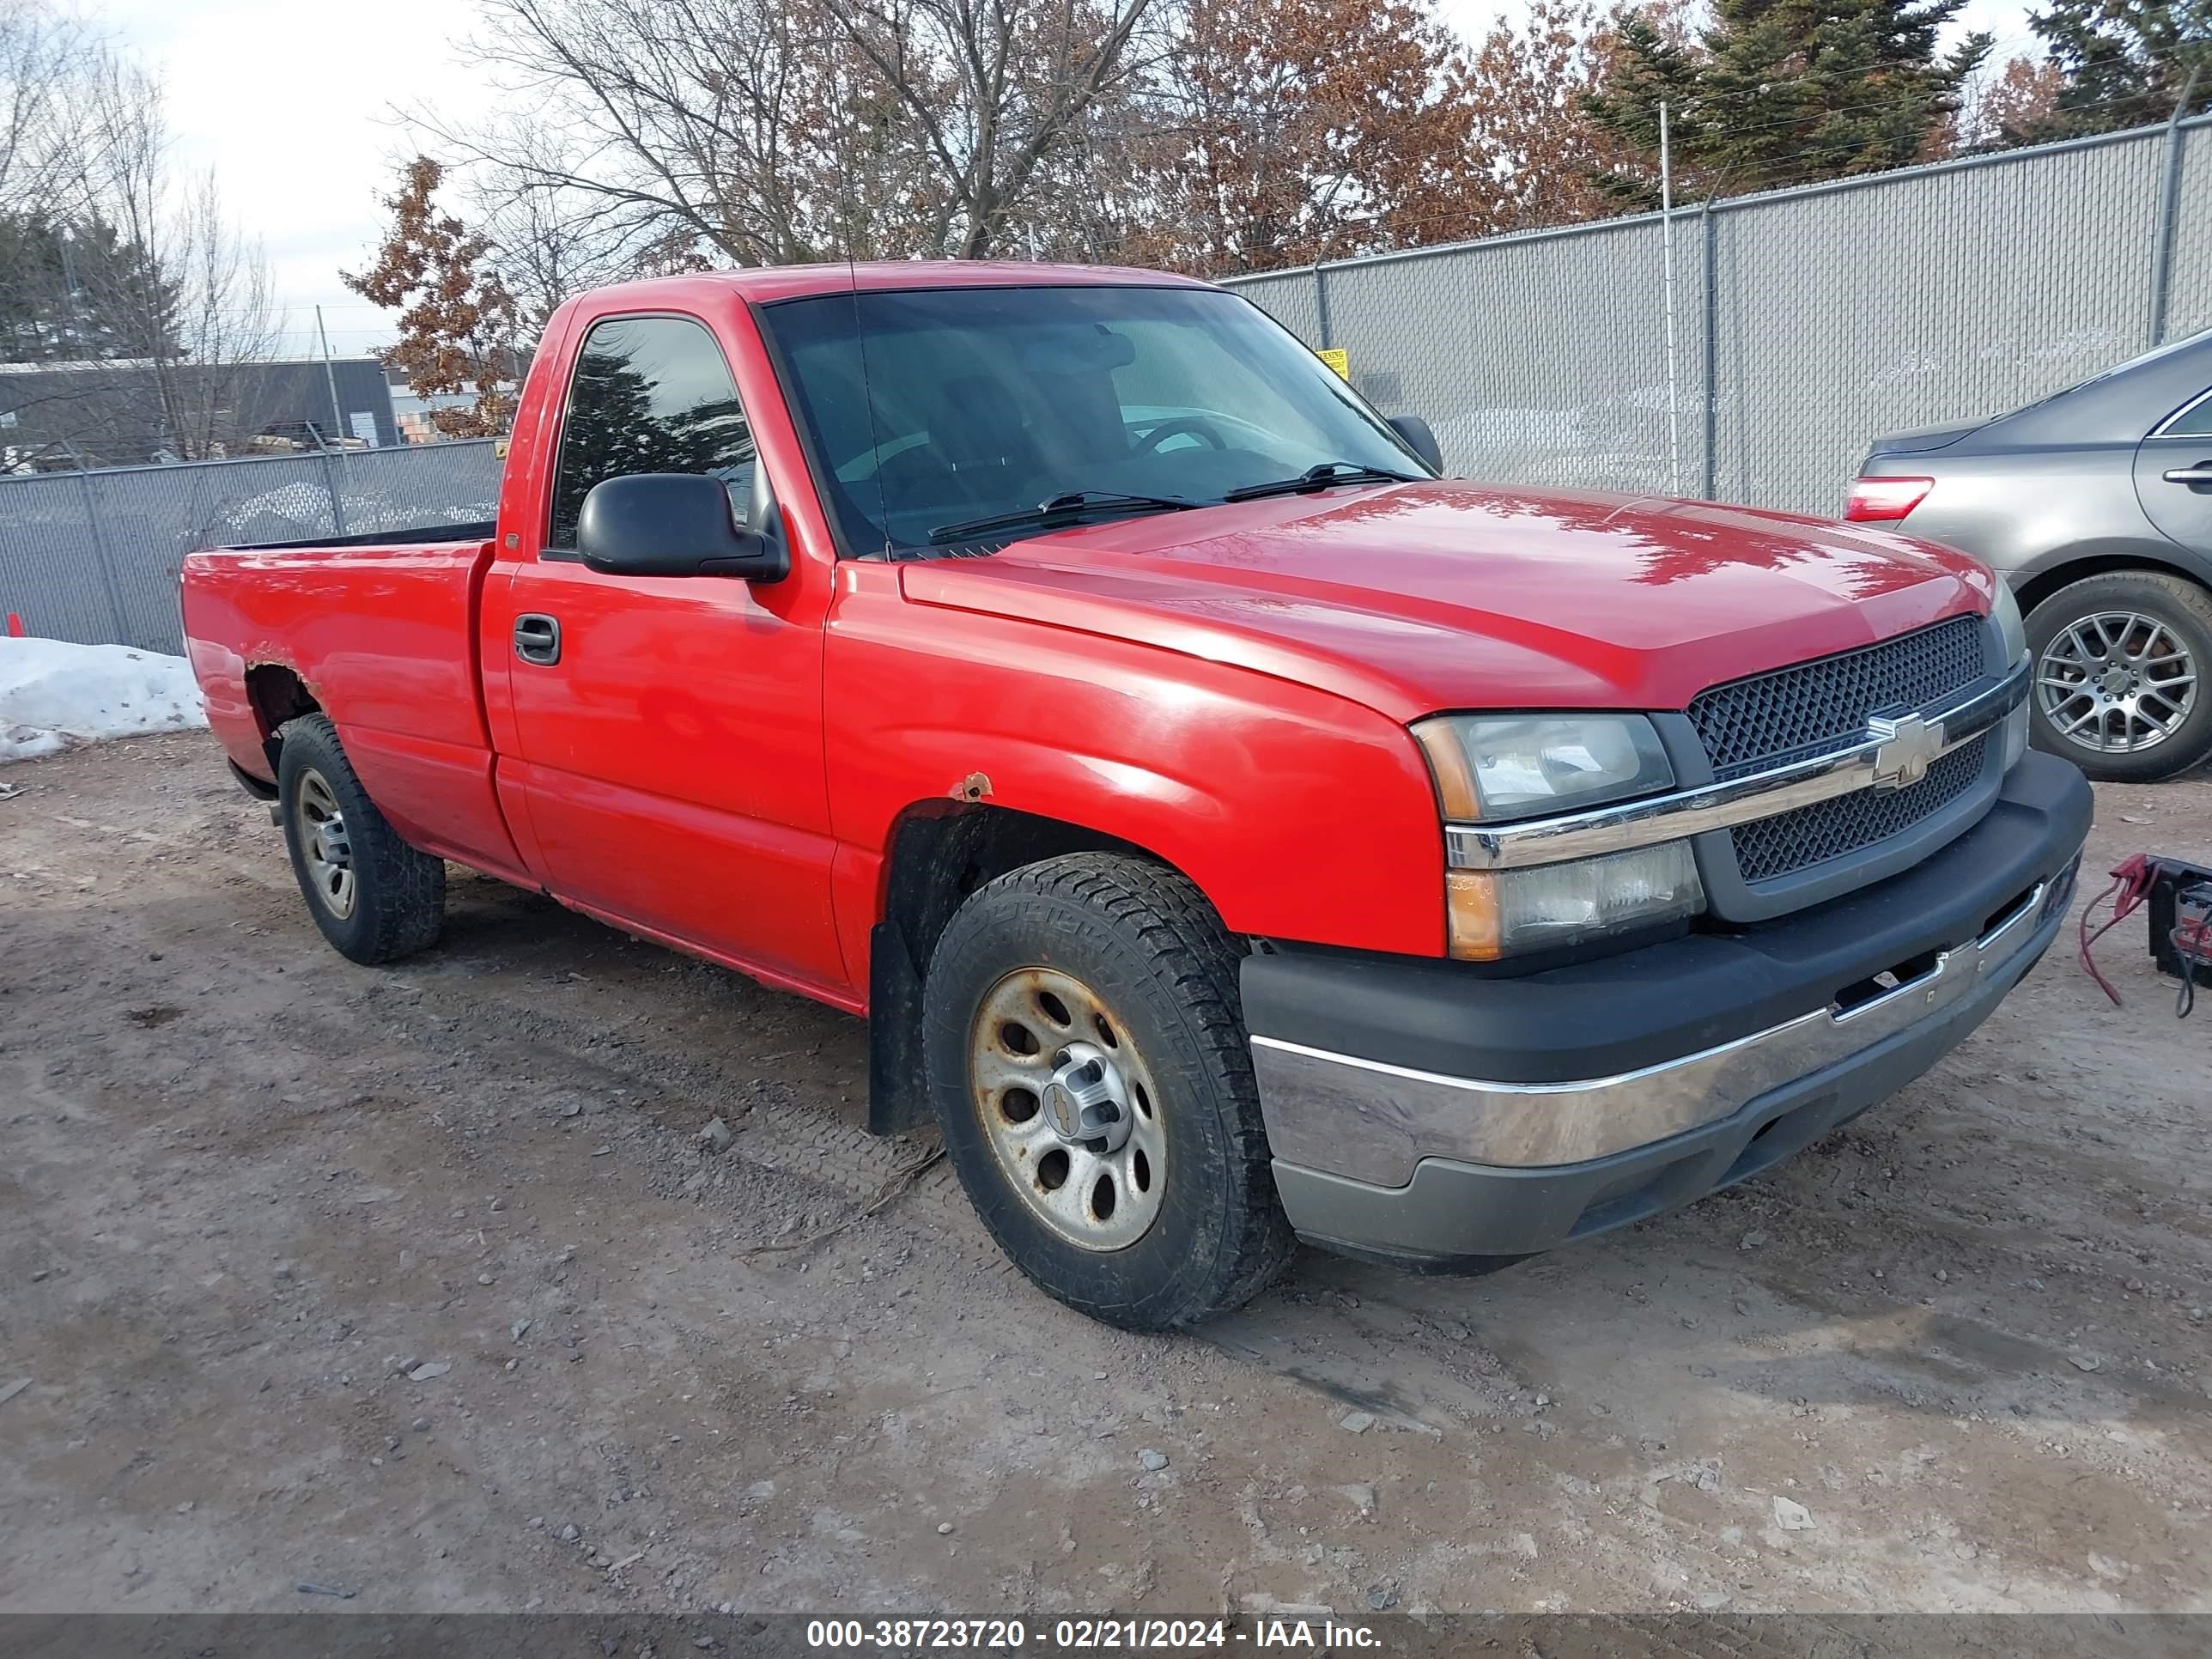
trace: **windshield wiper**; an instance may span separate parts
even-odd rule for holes
[[[1417,481],[1413,476],[1343,461],[1329,461],[1318,464],[1295,477],[1244,486],[1227,491],[1223,499],[1230,502],[1249,501],[1276,495],[1317,490],[1335,485],[1361,483],[1409,483]]]
[[[940,526],[930,532],[929,542],[933,546],[994,532],[1032,527],[1053,528],[1094,512],[1139,512],[1182,510],[1212,503],[1166,496],[1079,489],[1057,495],[1034,507]]]

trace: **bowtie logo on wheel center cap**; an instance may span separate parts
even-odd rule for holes
[[[1042,1103],[1054,1133],[1065,1143],[1091,1145],[1103,1141],[1105,1152],[1116,1152],[1128,1140],[1133,1121],[1127,1102],[1123,1080],[1111,1060],[1097,1046],[1079,1042],[1068,1046],[1042,1092]]]
[[[1046,1092],[1046,1104],[1054,1128],[1063,1139],[1073,1139],[1077,1125],[1076,1109],[1066,1088],[1056,1081],[1048,1085]]]

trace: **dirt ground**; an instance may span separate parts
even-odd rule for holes
[[[2203,1322],[2212,1258],[2211,1012],[2180,1024],[2132,922],[2100,952],[2127,1005],[2111,1008],[2061,946],[1975,1037],[1920,1084],[1777,1172],[1668,1218],[1481,1279],[1420,1279],[1308,1254],[1287,1284],[1200,1338],[1132,1338],[1048,1302],[995,1256],[942,1164],[900,1187],[930,1142],[866,1137],[860,1024],[597,927],[541,898],[457,872],[443,945],[396,969],[359,969],[327,950],[306,915],[266,812],[233,787],[204,735],[125,743],[0,770],[0,1610],[301,1610],[308,1585],[353,1592],[348,1608],[1218,1613],[1293,1604],[1350,1610],[2212,1610],[2212,1341]],[[2212,857],[2212,782],[2100,790],[2093,868],[2140,848]],[[696,1139],[717,1113],[737,1133],[720,1156]]]

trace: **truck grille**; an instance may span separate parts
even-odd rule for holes
[[[1753,883],[1775,878],[1877,843],[1907,830],[1966,793],[1980,775],[1989,736],[1986,732],[1936,761],[1920,783],[1895,791],[1864,790],[1735,827],[1731,833],[1741,877]]]
[[[1695,697],[1686,711],[1722,782],[1840,750],[1864,741],[1872,714],[1925,710],[1948,702],[1986,673],[1980,617],[1960,617],[1877,644],[1717,686]],[[1980,775],[1987,738],[1966,744],[1936,761],[1921,782],[1899,791],[1866,790],[1736,827],[1730,831],[1742,880],[1753,884],[1774,879],[1870,847],[1905,831],[1968,793]]]
[[[1721,781],[1855,744],[1865,737],[1869,716],[1887,710],[1921,710],[1965,688],[1985,672],[1979,617],[1959,617],[1880,643],[1720,685],[1698,695],[1687,711]]]

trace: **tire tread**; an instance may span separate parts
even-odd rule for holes
[[[290,720],[282,728],[281,777],[283,759],[295,754],[329,778],[335,790],[349,793],[367,811],[356,825],[356,810],[349,805],[347,830],[357,859],[366,859],[369,882],[362,884],[361,914],[368,925],[350,946],[342,945],[325,927],[325,936],[353,960],[374,966],[416,954],[435,942],[442,928],[446,895],[445,861],[415,848],[402,839],[375,806],[343,750],[334,726],[326,715],[318,713]],[[311,912],[320,925],[328,915],[308,896]],[[289,815],[291,790],[287,786],[279,794]]]
[[[1296,1244],[1275,1194],[1272,1164],[1237,987],[1242,952],[1203,894],[1186,878],[1163,866],[1120,854],[1090,852],[1063,855],[1016,869],[979,889],[955,915],[939,946],[939,957],[955,947],[979,900],[992,904],[1059,900],[1081,906],[1115,927],[1147,957],[1152,971],[1178,1001],[1206,1054],[1208,1067],[1225,1085],[1231,1109],[1223,1126],[1230,1146],[1231,1189],[1223,1193],[1225,1248],[1198,1273],[1180,1306],[1141,1328],[1180,1330],[1241,1305],[1261,1291],[1288,1263]],[[1072,1306],[1118,1323],[1130,1322],[1113,1307],[1092,1305],[1056,1290]]]

